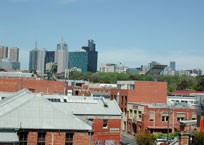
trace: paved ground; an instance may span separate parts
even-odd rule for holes
[[[122,132],[122,143],[124,143],[124,145],[137,145],[135,140],[134,137],[135,136],[130,135],[126,134],[128,133]]]

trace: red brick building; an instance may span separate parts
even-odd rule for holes
[[[162,132],[166,133],[168,128],[168,119],[169,121],[169,128],[170,132],[174,132],[176,130],[180,130],[180,121],[185,120],[196,120],[197,118],[195,111],[195,108],[187,105],[188,104],[178,104],[174,106],[171,106],[168,110],[168,106],[164,104],[148,104],[132,103],[128,103],[127,111],[128,113],[127,118],[127,132],[130,134],[134,135],[134,134],[148,130],[152,133],[155,132]],[[169,115],[168,113],[169,110]]]
[[[125,131],[127,131],[127,104],[131,102],[146,103],[161,103],[166,104],[167,102],[167,83],[165,82],[160,82],[140,81],[118,81],[117,83],[118,89],[111,89],[111,99],[115,99],[118,103],[123,113],[122,120],[122,129]]]

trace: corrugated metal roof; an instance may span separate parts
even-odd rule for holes
[[[9,97],[8,97],[0,102],[0,128],[16,128],[37,129],[54,129],[75,130],[90,130],[93,128],[85,122],[80,119],[72,114],[71,112],[66,112],[57,105],[53,103],[52,103],[45,98],[44,99],[41,95],[33,94],[25,89],[21,91]]]
[[[63,102],[53,102],[53,103],[58,105],[58,106],[63,108],[64,110],[69,112],[73,112],[73,114],[77,114],[92,115],[108,115],[117,116],[121,116],[121,112],[122,113],[116,101],[107,99],[103,100],[100,96],[100,98],[89,97],[79,96],[69,96],[51,95],[44,95],[45,98],[57,98],[61,100],[66,99],[67,102],[61,101]],[[104,100],[107,105],[105,107]]]
[[[14,143],[19,141],[17,135],[17,133],[13,132],[0,132],[0,143]]]

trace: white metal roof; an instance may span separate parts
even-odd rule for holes
[[[40,95],[34,94],[33,94],[25,89],[1,101],[0,102],[0,128],[14,128],[35,129],[53,129],[74,130],[90,130],[93,128],[85,122],[81,120],[70,112],[66,112],[57,105],[53,103],[52,103],[45,98]]]
[[[90,115],[104,115],[121,116],[121,112],[122,113],[116,101],[114,100],[105,99],[101,97],[99,98],[79,96],[69,96],[51,95],[44,95],[45,98],[53,98],[60,99],[60,102],[52,102],[62,108],[67,112],[73,112],[73,114]],[[65,98],[66,102],[64,102],[64,100]]]

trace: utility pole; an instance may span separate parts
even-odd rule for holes
[[[169,144],[169,140],[168,142],[169,138],[169,128],[170,116],[170,107],[168,105],[168,123],[167,136],[167,145]]]

